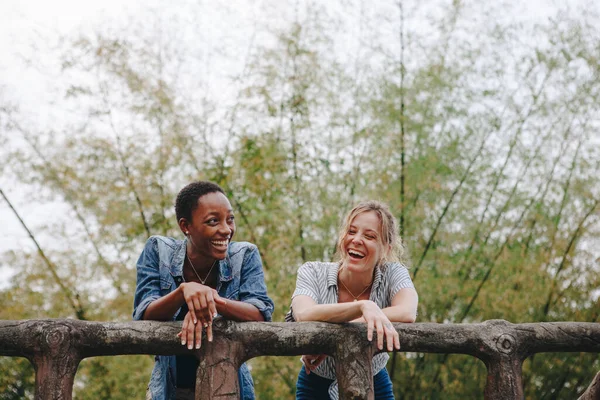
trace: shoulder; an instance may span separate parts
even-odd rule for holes
[[[396,262],[392,262],[390,263],[386,263],[382,269],[382,273],[390,275],[399,274],[408,274],[408,268],[404,265],[400,263]]]
[[[414,287],[410,274],[406,266],[399,263],[395,262],[393,263],[387,263],[382,270],[383,278],[384,281],[393,288],[401,288]]]
[[[179,246],[183,241],[170,237],[162,236],[158,235],[154,235],[149,237],[146,243],[146,246],[151,245],[165,246],[172,247],[174,248]]]
[[[241,254],[244,254],[255,251],[258,252],[257,246],[251,243],[247,242],[233,242],[233,241],[229,243],[228,250],[228,255],[231,257]]]
[[[298,270],[298,274],[301,275],[327,276],[330,270],[335,268],[337,272],[337,263],[327,262],[310,261],[312,262],[307,262],[301,265]]]
[[[180,240],[170,237],[161,236],[157,235],[153,235],[147,239],[142,255],[158,257],[162,259],[168,259],[174,254],[183,246],[184,242],[183,240]]]

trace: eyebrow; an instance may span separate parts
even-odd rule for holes
[[[219,211],[213,211],[206,213],[205,216],[209,216],[213,215],[217,216],[221,214]],[[234,214],[233,209],[228,209],[227,212],[229,214]]]
[[[377,234],[375,235],[379,235],[379,233],[378,232],[374,230],[369,228],[370,229],[366,229],[367,232]],[[350,225],[349,228],[350,229],[356,229],[358,228],[354,225]]]

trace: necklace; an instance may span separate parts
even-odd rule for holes
[[[199,280],[202,285],[204,285],[211,273],[214,267],[217,262],[217,260],[214,261],[212,265],[205,278],[203,280],[200,276],[194,266],[189,256],[186,251],[186,256],[195,274]]]
[[[338,279],[339,281],[346,290],[354,299],[354,300],[352,301],[357,302],[359,297],[364,293],[366,292],[366,290],[370,288],[373,282],[372,280],[356,297],[353,293],[352,293],[344,283],[338,273]]]

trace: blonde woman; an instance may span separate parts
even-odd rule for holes
[[[296,289],[292,297],[292,305],[286,319],[292,321],[359,322],[367,324],[368,339],[372,341],[373,331],[377,332],[377,345],[380,350],[392,351],[400,348],[399,337],[391,322],[414,322],[417,314],[418,296],[407,270],[399,261],[402,247],[396,221],[386,205],[376,201],[366,201],[359,204],[349,212],[340,233],[337,246],[339,262],[309,262],[301,266],[298,272]],[[333,358],[323,355],[304,355],[302,359],[303,364],[298,377],[296,399],[338,399],[338,391]],[[387,353],[378,353],[373,359],[375,399],[393,399],[392,383],[385,367],[389,357]]]

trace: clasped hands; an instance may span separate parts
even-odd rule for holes
[[[217,304],[223,305],[227,304],[227,300],[219,296],[218,292],[214,289],[208,286],[195,282],[186,282],[181,285],[184,300],[188,307],[188,312],[184,318],[181,332],[177,335],[181,340],[182,346],[187,344],[188,350],[194,348],[199,349],[201,345],[202,335],[202,328],[205,328],[208,341],[212,342],[213,337],[212,328],[212,321],[217,315]]]
[[[372,301],[365,301],[361,306],[362,317],[349,321],[355,323],[367,323],[367,337],[370,342],[373,338],[373,331],[377,331],[377,346],[379,350],[384,350],[384,338],[387,345],[387,351],[400,350],[399,334],[389,319],[377,304]],[[308,374],[315,370],[325,359],[326,355],[302,355],[302,361]]]

